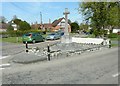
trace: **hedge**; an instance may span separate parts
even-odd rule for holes
[[[116,33],[110,33],[108,36],[108,38],[118,38],[118,34]]]
[[[8,35],[9,37],[22,36],[24,34],[31,32],[37,32],[43,35],[44,33],[45,35],[45,32],[38,30],[28,30],[24,31],[16,30],[18,31],[14,31],[4,32],[0,33],[0,34],[4,35]]]

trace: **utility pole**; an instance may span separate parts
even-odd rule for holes
[[[43,28],[42,21],[42,13],[40,11],[40,16],[41,28]]]

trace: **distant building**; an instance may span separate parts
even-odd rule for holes
[[[6,32],[8,25],[9,24],[4,23],[0,23],[0,32]]]
[[[110,34],[110,30],[112,30],[112,33],[116,33],[120,32],[120,27],[115,27],[111,29],[106,28],[104,29],[108,31],[107,35],[108,34]]]
[[[120,32],[120,28],[114,28],[112,32],[115,33],[116,33]]]
[[[65,18],[60,18],[56,20],[55,20],[51,23],[45,23],[41,25],[42,24],[33,24],[31,27],[34,29],[49,30],[50,31],[57,31],[61,29],[64,30],[65,28]],[[68,24],[68,28],[69,32],[71,32],[71,28],[70,24]]]

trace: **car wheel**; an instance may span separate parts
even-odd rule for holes
[[[37,42],[35,41],[34,39],[32,42],[33,44]]]

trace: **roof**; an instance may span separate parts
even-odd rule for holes
[[[0,23],[0,29],[7,29],[8,25],[9,24],[4,23]]]
[[[54,27],[58,25],[62,20],[63,19],[65,18],[63,17],[64,18],[59,18],[59,19],[52,22],[52,26]]]
[[[52,27],[52,24],[51,23],[46,23],[42,25],[46,28],[48,28]]]
[[[40,24],[34,24],[30,26],[33,28],[35,28],[38,27],[36,28],[40,27]]]
[[[55,20],[51,23],[47,23],[41,24],[46,28],[56,27],[63,19],[64,19],[66,18],[63,17]],[[33,29],[35,27],[40,27],[42,25],[40,24],[34,24],[32,25]],[[69,22],[68,21],[68,23],[69,23]]]

